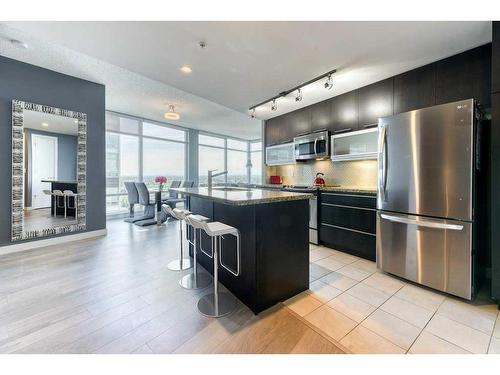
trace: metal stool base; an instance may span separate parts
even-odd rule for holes
[[[201,289],[206,287],[212,283],[212,279],[211,276],[205,273],[198,273],[198,274],[195,280],[195,274],[193,273],[189,273],[191,274],[186,275],[180,279],[179,283],[183,288],[188,289]]]
[[[216,312],[215,302],[214,301],[215,297],[214,293],[212,293],[205,295],[199,300],[197,305],[200,313],[205,316],[210,317],[221,317],[229,314],[236,309],[237,302],[235,297],[228,293],[222,292],[218,292],[218,298],[219,302],[218,311]]]
[[[184,258],[182,259],[178,259],[170,262],[167,266],[169,270],[178,271],[185,270],[193,267],[193,264],[190,258]]]

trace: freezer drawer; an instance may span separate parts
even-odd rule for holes
[[[381,211],[377,211],[377,239],[376,243],[377,257],[377,266],[384,271],[438,290],[471,300],[472,296],[472,256],[471,252],[472,238],[472,224],[468,222],[434,219],[418,216],[398,214]]]

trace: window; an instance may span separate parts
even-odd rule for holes
[[[152,124],[144,121],[143,126],[143,136],[147,136],[150,137],[167,139],[177,141],[185,142],[186,138],[186,131],[171,128],[161,125]]]
[[[261,141],[246,141],[228,137],[226,138],[211,135],[199,134],[199,181],[200,185],[207,185],[207,174],[209,169],[218,169],[218,171],[228,170],[227,175],[218,176],[214,179],[214,183],[262,183],[262,145]]]
[[[224,148],[225,146],[225,139],[223,138],[211,136],[200,134],[199,137],[199,144],[209,146],[220,147]]]
[[[107,205],[109,211],[119,211],[125,209],[128,205],[127,200],[119,196],[127,193],[123,183],[127,181],[138,181],[139,177],[139,137],[135,136],[106,132],[106,183]]]
[[[254,141],[250,143],[250,157],[251,163],[250,182],[256,184],[262,183],[262,141]]]
[[[156,187],[154,180],[157,175],[166,176],[168,185],[172,180],[185,180],[185,155],[186,151],[185,144],[181,143],[158,140],[155,139],[143,138],[143,180],[146,184],[148,188]]]
[[[219,173],[225,170],[225,152],[224,148],[219,148],[204,146],[199,146],[199,185],[206,185],[208,182],[208,170],[212,170],[217,169]],[[225,183],[225,174],[214,178],[213,183]]]
[[[150,189],[155,186],[154,178],[159,175],[166,176],[169,184],[172,180],[184,180],[186,164],[186,131],[163,124],[157,124],[108,112],[106,116],[106,208],[108,214],[128,212],[128,201],[124,181],[144,181]]]

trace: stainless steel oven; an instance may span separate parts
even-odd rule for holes
[[[312,133],[294,138],[295,152],[295,159],[299,160],[318,159],[329,158],[329,138],[328,131],[322,131],[320,132]]]

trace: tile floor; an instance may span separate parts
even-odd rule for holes
[[[471,303],[407,282],[378,271],[374,262],[321,246],[311,245],[310,252],[310,289],[303,293],[285,302],[286,306],[320,332],[353,353],[429,354],[434,353],[447,354],[490,353],[500,354],[500,317],[496,304],[486,299],[477,298]]]

